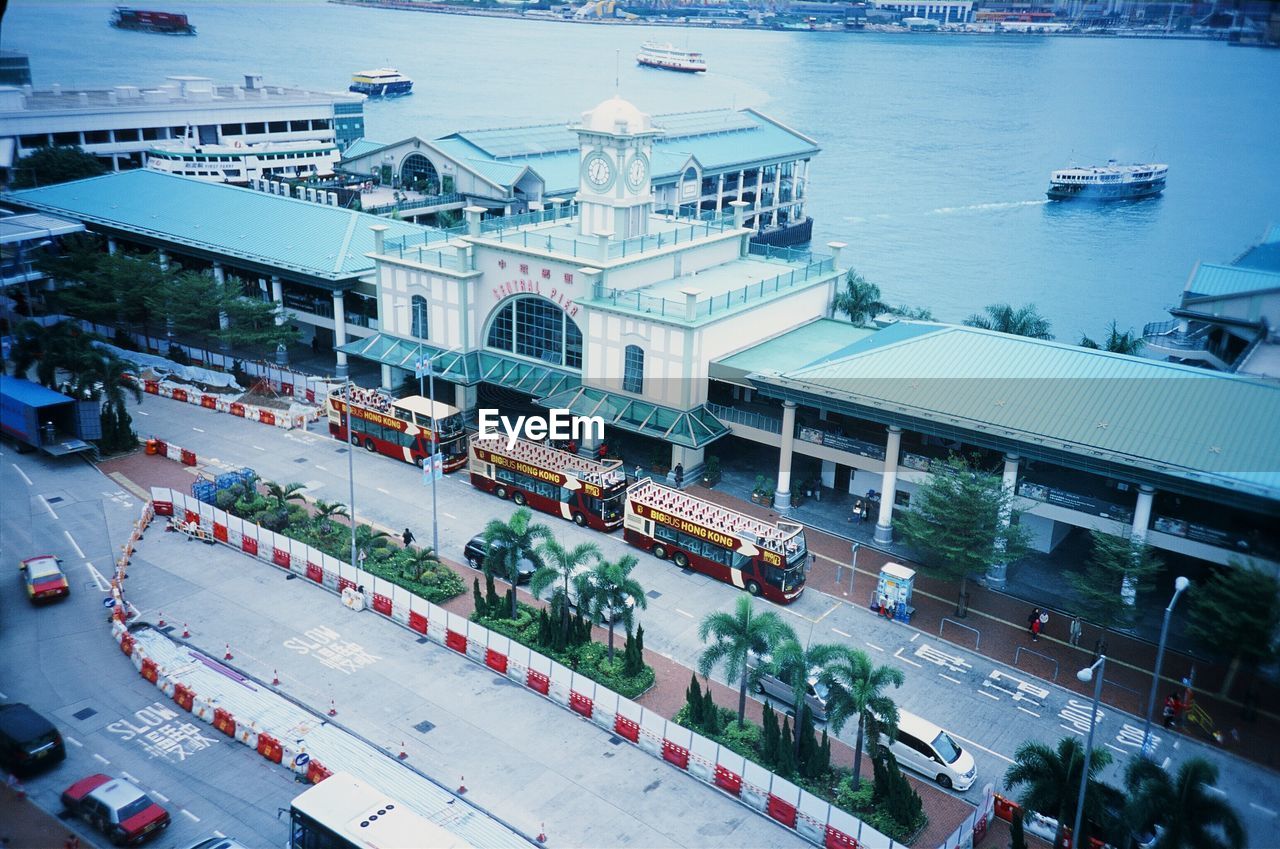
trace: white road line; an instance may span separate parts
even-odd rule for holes
[[[133,776],[129,773],[122,770],[120,773],[125,779],[136,784],[140,783],[137,778]]]
[[[4,693],[0,693],[0,699],[7,699],[7,697]]]
[[[993,750],[983,746],[973,741],[950,732],[951,736],[967,744],[1005,761],[1010,764],[1014,763],[1013,759]]]
[[[220,832],[221,831],[214,830],[213,833],[214,836],[221,839],[225,839],[226,835]]]
[[[1250,802],[1249,806],[1254,809],[1269,816],[1275,817],[1278,812],[1252,802]]]
[[[329,470],[324,466],[316,464],[315,467],[318,470],[327,472]]]
[[[830,629],[835,633],[847,638],[851,638],[852,635],[834,627]]]
[[[961,684],[961,681],[950,676],[946,675],[942,673],[938,673],[939,677],[949,681],[956,684]]]
[[[93,753],[93,757],[105,765],[109,765],[110,761],[104,757],[97,753]]]
[[[1083,732],[1074,727],[1065,725],[1060,723],[1060,727],[1074,734],[1079,735]]]
[[[145,416],[149,416],[151,414],[149,413],[144,411],[138,410],[133,411],[135,412],[139,415]]]
[[[457,517],[455,515],[445,512],[441,511],[441,515],[452,520],[457,520]]]
[[[1038,718],[1042,715],[1019,705],[1017,709],[1023,712]]]
[[[999,697],[990,693],[985,690],[977,690],[978,694],[985,696],[992,700],[999,701],[1000,699]]]
[[[910,642],[915,642],[921,635],[918,631],[911,638]]]
[[[695,618],[693,615],[679,608],[675,608],[676,612],[689,618]]]
[[[78,747],[82,747],[84,745],[76,739],[68,735],[63,735],[63,739],[68,742]],[[0,695],[0,699],[4,696]]]
[[[1166,757],[1162,763],[1161,768],[1167,770],[1169,765],[1171,761],[1171,757]]]
[[[55,520],[60,520],[58,516],[46,499],[45,499],[43,495],[39,495],[38,497],[42,504],[44,504],[46,509]]]
[[[885,650],[881,647],[868,641],[864,641],[866,645],[875,650],[883,652]]]
[[[158,799],[163,803],[167,803],[171,800],[168,797],[157,791],[151,790],[151,795]]]
[[[266,449],[256,445],[251,446],[257,450],[266,452]]]
[[[78,557],[83,559],[85,556],[83,552],[78,545],[75,540],[69,532],[69,531],[64,530],[64,534],[76,552]]]
[[[901,654],[904,649],[900,648],[892,655],[899,660],[912,665],[918,668],[922,668],[922,664],[905,657]]]
[[[204,429],[196,427],[193,426],[192,429],[197,432],[204,433],[205,431]]]
[[[23,471],[20,467],[15,464],[11,464],[14,469],[23,480],[29,486],[33,485],[31,480]]]
[[[200,818],[199,818],[184,808],[180,810],[182,813],[196,823],[200,822]]]
[[[385,489],[380,487],[376,487],[377,491],[386,495],[392,495],[389,491]]]

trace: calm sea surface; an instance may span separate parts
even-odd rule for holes
[[[1165,318],[1196,261],[1229,261],[1280,216],[1280,53],[1213,43],[1053,38],[900,36],[590,26],[375,10],[308,2],[220,4],[165,0],[156,7],[189,13],[200,34],[194,40],[117,31],[107,25],[111,4],[13,0],[4,18],[0,46],[29,53],[36,85],[158,84],[168,74],[199,74],[234,83],[244,71],[261,71],[270,83],[343,90],[356,70],[390,63],[416,80],[414,96],[366,105],[367,135],[384,142],[463,129],[569,120],[613,93],[616,72],[623,95],[651,113],[752,105],[815,138],[823,149],[815,164],[809,211],[815,217],[815,248],[835,239],[850,244],[845,256],[893,302],[930,306],[941,320],[959,320],[992,301],[1035,302],[1062,339],[1075,342],[1083,331],[1098,336],[1113,317],[1125,328]],[[1105,207],[1045,203],[1048,172],[1065,164],[1152,158],[1170,164],[1169,188],[1159,200]],[[632,54],[649,37],[685,43],[706,53],[711,71],[698,78],[637,68]]]

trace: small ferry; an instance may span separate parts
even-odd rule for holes
[[[166,12],[134,9],[127,7],[115,7],[109,24],[115,28],[162,34],[195,36],[196,28],[190,24],[186,15]]]
[[[1140,164],[1122,165],[1111,159],[1106,166],[1073,167],[1052,172],[1048,197],[1052,200],[1077,199],[1103,201],[1141,199],[1158,195],[1164,190],[1168,168],[1167,164]]]
[[[308,178],[331,176],[340,158],[340,150],[336,144],[316,141],[294,141],[245,144],[238,142],[219,144],[196,144],[189,140],[159,143],[146,152],[146,168],[212,182],[246,186],[255,179]]]
[[[638,65],[682,72],[698,73],[707,71],[707,63],[701,53],[675,47],[669,43],[645,42],[636,58]]]
[[[357,72],[352,78],[352,83],[349,87],[350,91],[360,93],[370,97],[387,97],[407,95],[411,93],[413,81],[393,68],[381,68]]]

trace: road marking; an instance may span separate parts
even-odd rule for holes
[[[25,483],[29,486],[33,485],[31,480],[23,471],[20,467],[15,464],[11,464],[15,471],[21,476]]]
[[[449,519],[457,521],[457,517],[455,515],[445,512],[441,511],[441,515]]]
[[[256,445],[251,446],[257,450],[266,452],[266,449]]]
[[[831,608],[821,615],[814,620],[812,620],[814,623],[819,622],[826,617],[836,610],[841,608],[843,606],[841,602],[836,602]]]
[[[695,618],[693,615],[679,608],[675,608],[676,612],[689,618]]]
[[[1212,793],[1222,798],[1227,796],[1226,792],[1215,786],[1206,784],[1204,787],[1205,791]]]
[[[835,633],[847,638],[851,638],[851,634],[849,634],[839,629],[833,627],[831,630]]]
[[[69,531],[64,530],[64,534],[76,552],[78,557],[83,559],[85,556],[83,552],[78,545],[75,540],[69,532]]]
[[[151,790],[151,795],[158,799],[163,803],[167,803],[171,800],[168,797],[157,791]]]
[[[939,677],[949,681],[956,684],[960,684],[963,683],[959,680],[949,676],[942,673],[938,673]]]
[[[903,649],[899,648],[894,654],[893,656],[901,661],[912,665],[918,668],[922,668],[922,664],[903,656],[902,653]]]
[[[0,699],[7,699],[7,697],[4,693],[0,693]]]
[[[952,732],[949,732],[951,736],[967,744],[1005,761],[1010,764],[1014,763],[1014,760],[1002,754]]]
[[[68,742],[78,747],[83,747],[83,744],[76,739],[68,735],[63,735],[63,739]],[[2,694],[0,694],[0,698],[3,698]]]
[[[864,641],[866,645],[875,650],[882,652],[886,650],[879,646],[868,641]]]
[[[139,784],[138,779],[127,772],[122,770],[120,773],[122,777],[131,782],[135,784]]]
[[[385,489],[380,487],[376,487],[377,491],[386,495],[392,495],[389,491]]]
[[[1080,730],[1072,726],[1068,726],[1060,723],[1060,727],[1066,730],[1079,735],[1083,733]]]
[[[325,466],[319,465],[318,464],[313,467],[318,470],[327,472],[328,470]]]
[[[192,429],[197,432],[204,433],[205,431],[204,429],[196,427],[193,426]]]
[[[46,509],[49,513],[55,520],[60,520],[58,516],[54,511],[49,502],[45,499],[43,495],[39,495],[38,498],[44,505]]]
[[[225,839],[226,835],[216,830],[213,832],[214,836],[221,839]]]
[[[1019,705],[1018,704],[1017,709],[1023,712],[1038,718],[1042,715],[1037,713]]]
[[[105,765],[109,765],[110,761],[104,757],[97,753],[93,753],[93,757]]]
[[[920,632],[916,632],[911,638],[910,642],[914,642],[921,636]]]
[[[1169,765],[1171,761],[1171,757],[1166,757],[1162,763],[1160,768],[1167,770]]]
[[[986,696],[992,700],[999,701],[1000,699],[999,697],[987,692],[983,690],[975,691],[980,695]]]
[[[1269,816],[1275,817],[1277,815],[1276,811],[1257,804],[1250,801],[1249,806],[1254,809]]]
[[[138,410],[133,411],[135,412],[139,415],[145,416],[149,416],[151,414],[149,413],[144,411]]]
[[[182,813],[196,823],[200,822],[200,819],[189,811],[184,808],[180,810]]]

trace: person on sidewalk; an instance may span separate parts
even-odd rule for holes
[[[402,537],[403,544],[406,549],[416,540],[410,529],[406,527],[403,532]]]
[[[675,485],[678,489],[683,487],[684,477],[684,468],[682,463],[677,463],[674,469],[674,475]]]
[[[1072,646],[1079,646],[1082,634],[1082,624],[1080,616],[1076,616],[1073,620],[1070,627],[1070,635],[1069,639]]]
[[[1028,632],[1031,636],[1033,641],[1038,641],[1038,636],[1042,627],[1040,619],[1041,609],[1034,606],[1027,619]]]

